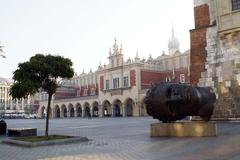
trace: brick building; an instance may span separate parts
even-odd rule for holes
[[[170,81],[186,83],[190,82],[189,70],[190,52],[179,53],[179,43],[172,30],[172,36],[169,42],[169,55],[164,54],[154,59],[150,55],[148,59],[140,59],[137,53],[135,59],[128,59],[124,61],[123,51],[122,46],[117,44],[116,39],[112,47],[109,51],[109,58],[108,56],[109,63],[106,65],[99,65],[98,69],[93,73],[91,69],[88,74],[83,71],[80,75],[76,74],[71,80],[64,80],[61,82],[62,86],[58,90],[54,96],[51,106],[51,116],[55,118],[66,117],[87,117],[90,112],[92,116],[97,117],[112,116],[110,117],[129,116],[143,116],[147,115],[143,102],[144,97],[147,90],[153,83],[157,83],[165,81]],[[39,117],[44,116],[45,111],[47,104],[47,97],[45,93],[41,93],[40,107],[38,112]]]
[[[214,111],[214,117],[223,119],[236,118],[240,118],[240,80],[240,4],[240,0],[194,0],[195,27],[196,28],[190,31],[191,39],[191,59],[190,74],[191,72],[190,80],[192,84],[202,86],[209,86],[213,87],[217,95],[217,100],[216,107]]]

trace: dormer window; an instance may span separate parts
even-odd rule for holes
[[[235,10],[239,10],[240,8],[240,0],[232,0],[232,10],[234,11]]]

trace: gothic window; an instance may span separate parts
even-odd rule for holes
[[[96,89],[95,88],[91,88],[91,95],[96,95]]]
[[[232,9],[233,11],[236,10],[240,9],[240,0],[232,0]]]
[[[77,90],[77,96],[80,96],[81,92],[80,90]]]
[[[109,80],[106,80],[106,90],[107,90],[111,89],[109,88],[110,84],[109,86]]]
[[[128,76],[124,76],[123,79],[124,85],[123,83],[124,87],[128,87],[129,85]]]
[[[84,96],[87,96],[88,94],[88,89],[84,89]]]
[[[119,88],[119,78],[113,78],[113,89]]]

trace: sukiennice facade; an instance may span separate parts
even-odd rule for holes
[[[123,50],[121,45],[118,45],[116,39],[112,47],[109,51],[109,63],[106,65],[100,65],[96,71],[91,71],[88,73],[82,73],[79,75],[75,75],[71,80],[63,80],[60,87],[54,96],[51,104],[50,117],[54,118],[75,117],[88,117],[89,113],[94,117],[105,117],[146,116],[147,114],[143,102],[144,96],[147,90],[152,84],[162,82],[168,81],[185,83],[189,83],[190,79],[190,73],[189,69],[190,59],[190,54],[189,50],[183,53],[179,53],[179,43],[174,34],[174,30],[172,30],[172,35],[168,45],[169,49],[169,54],[167,55],[163,54],[154,60],[150,55],[148,59],[140,59],[138,55],[133,59],[124,60]],[[40,93],[40,99],[38,113],[38,117],[44,117],[46,113],[47,99],[47,93]]]

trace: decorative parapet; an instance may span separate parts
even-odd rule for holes
[[[98,99],[98,95],[93,95],[95,96],[86,96],[82,97],[70,98],[66,98],[55,100],[54,99],[54,103],[64,102],[69,101],[74,101],[89,100],[96,99],[97,100]],[[48,102],[46,100],[44,101],[39,101],[42,102]]]

